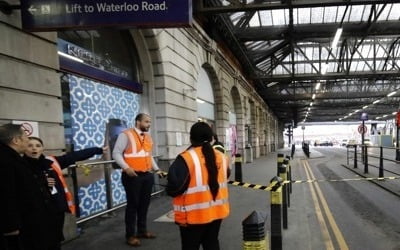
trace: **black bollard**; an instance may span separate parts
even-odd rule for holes
[[[268,239],[267,239],[265,231],[265,224],[267,217],[266,213],[257,211],[254,211],[242,221],[243,237],[243,250],[264,249],[269,249]]]
[[[282,178],[276,176],[272,179],[271,179],[270,183],[276,183],[270,191],[271,201],[271,249],[274,250],[281,250],[282,248],[282,218],[281,214],[282,200]]]
[[[288,188],[287,190],[288,185],[286,184],[285,183],[282,187],[282,224],[284,229],[287,229],[288,227]],[[279,176],[282,180],[284,183],[287,179],[287,166],[286,164],[288,163],[287,159],[285,159],[283,164],[278,167]]]
[[[241,154],[235,154],[235,181],[242,182],[242,159]]]

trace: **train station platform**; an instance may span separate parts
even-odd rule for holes
[[[282,230],[282,249],[400,249],[400,218],[397,214],[400,210],[400,197],[393,194],[366,180],[355,172],[346,167],[346,150],[342,148],[312,148],[310,158],[306,158],[298,147],[291,162],[292,170],[292,179],[298,182],[293,183],[288,212],[288,228]],[[236,250],[243,249],[242,222],[252,211],[261,211],[267,214],[265,230],[270,235],[270,192],[237,186],[230,185],[229,189],[230,193],[231,212],[229,217],[223,221],[219,237],[222,250]],[[80,225],[81,233],[79,237],[63,244],[62,250],[121,250],[133,248],[125,243],[124,232],[124,207],[103,218],[98,218]],[[156,239],[148,239],[142,240],[142,245],[137,249],[166,249],[175,250],[180,249],[180,238],[178,226],[174,224],[170,215],[172,208],[172,199],[163,193],[152,197],[148,218],[148,229],[158,235]],[[277,153],[272,153],[242,165],[243,182],[264,185],[268,185],[270,180],[277,174]],[[384,180],[400,187],[400,179]],[[352,179],[352,181],[329,181],[329,180]],[[289,149],[278,151],[290,155]],[[320,181],[306,181],[316,179]],[[231,179],[235,176],[233,172]]]

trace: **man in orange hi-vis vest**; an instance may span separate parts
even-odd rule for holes
[[[174,197],[173,203],[175,223],[179,225],[181,238],[182,250],[188,250],[199,249],[201,245],[204,250],[220,250],[218,236],[222,219],[226,218],[229,214],[228,189],[227,185],[228,165],[227,159],[223,153],[213,148],[211,145],[213,133],[211,128],[207,123],[201,122],[197,122],[191,127],[190,134],[191,146],[185,151],[178,156],[169,169],[168,177],[167,194]]]
[[[148,114],[140,113],[135,117],[135,127],[123,131],[118,137],[115,144],[112,155],[117,164],[122,168],[122,183],[126,192],[127,204],[125,214],[125,224],[126,232],[125,236],[128,245],[137,246],[141,246],[140,238],[146,238],[150,239],[155,238],[155,235],[147,230],[147,212],[149,207],[152,189],[154,182],[154,177],[152,170],[161,173],[152,156],[153,143],[149,131],[151,123],[151,118]]]

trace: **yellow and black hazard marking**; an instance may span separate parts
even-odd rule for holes
[[[284,181],[284,184],[291,183],[299,184],[300,183],[304,183],[323,182],[337,182],[356,181],[366,181],[385,180],[391,180],[400,179],[400,176],[394,176],[390,177],[374,177],[360,178],[356,178],[338,179],[318,179],[304,180],[300,180]]]
[[[267,186],[256,184],[247,183],[234,181],[228,181],[228,184],[231,184],[235,186],[239,186],[247,188],[260,190],[271,191],[273,187],[277,184],[276,182],[272,182],[269,186]]]

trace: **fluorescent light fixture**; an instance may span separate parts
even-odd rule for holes
[[[271,87],[277,84],[279,82],[272,82],[270,83],[269,83],[265,86],[270,87]]]
[[[313,102],[310,102],[310,106],[313,106]]]
[[[326,64],[322,64],[321,67],[321,73],[322,75],[326,74],[328,67],[328,63],[324,63]]]
[[[389,115],[384,114],[386,115],[381,116],[384,118],[388,116]]]
[[[340,118],[338,120],[340,121],[344,118]]]
[[[381,102],[379,101],[381,100],[377,100],[372,103],[374,104]]]
[[[348,118],[348,116],[345,116],[344,119]]]
[[[312,96],[313,101],[314,100],[316,96],[315,92]]]
[[[319,89],[321,84],[319,83],[321,82],[318,82],[315,87],[316,91],[317,90]]]
[[[361,108],[364,109],[368,108],[368,105],[364,106]]]
[[[309,112],[311,108],[309,106],[308,110]]]
[[[356,113],[360,111],[361,110],[355,110],[354,113]]]
[[[377,117],[374,119],[381,119],[381,117]]]
[[[338,28],[337,30],[331,46],[332,49],[335,49],[337,45],[343,30],[342,28]]]
[[[398,113],[396,111],[392,113],[392,115],[396,115]]]
[[[197,97],[196,102],[201,103],[199,104],[206,103],[204,101],[198,98]]]
[[[58,51],[57,53],[61,56],[65,57],[72,60],[82,63],[84,63],[84,62],[83,60],[78,58],[62,52]]]
[[[394,91],[392,92],[388,94],[387,93],[387,97],[388,97],[392,96],[396,94],[396,91]]]

